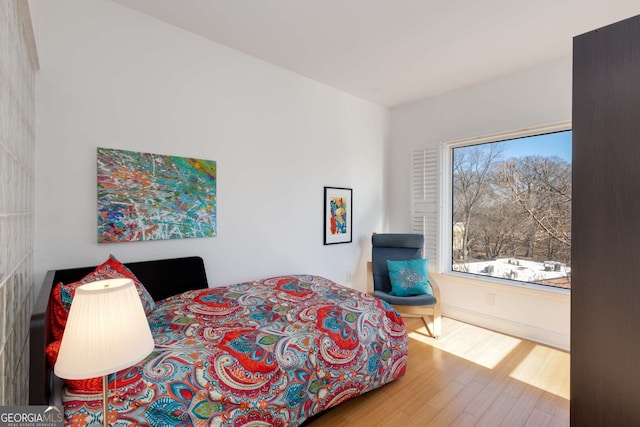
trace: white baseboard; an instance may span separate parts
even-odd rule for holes
[[[486,314],[468,310],[460,307],[442,304],[442,315],[453,319],[517,337],[533,341],[567,351],[570,351],[570,335],[564,334],[549,330],[541,329],[534,326],[511,321],[509,320],[490,316]]]

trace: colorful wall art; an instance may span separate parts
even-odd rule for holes
[[[340,243],[350,243],[352,240],[352,189],[347,188],[325,187],[324,190],[324,245]]]
[[[98,215],[98,243],[191,238],[215,236],[217,231],[216,204],[216,161],[205,160],[120,150],[103,148],[98,148],[97,153]]]

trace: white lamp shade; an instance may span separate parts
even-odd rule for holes
[[[58,377],[66,379],[83,379],[107,375],[131,366],[146,357],[154,349],[154,342],[140,298],[131,279],[121,278],[96,281],[77,287],[71,306],[54,371]]]

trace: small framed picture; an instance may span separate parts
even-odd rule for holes
[[[348,188],[332,187],[324,187],[324,244],[326,245],[352,242],[352,214],[353,210],[352,199],[352,189]]]

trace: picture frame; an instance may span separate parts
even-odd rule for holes
[[[352,224],[353,218],[352,189],[340,187],[330,187],[324,186],[324,204],[323,208],[324,226],[323,232],[324,240],[324,245],[328,245],[346,243],[352,243]]]
[[[97,147],[97,159],[98,243],[114,243],[139,241],[215,237],[217,233],[217,161]]]

